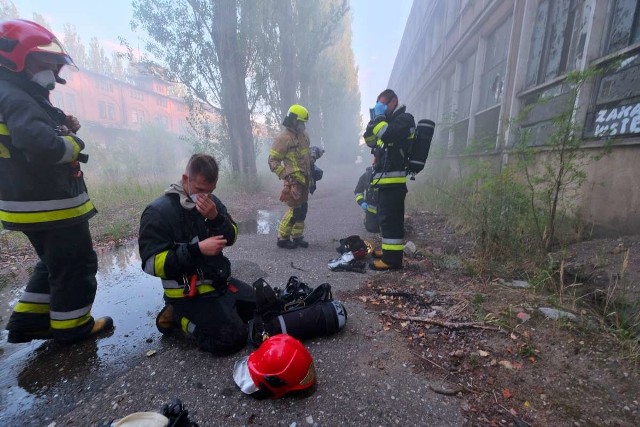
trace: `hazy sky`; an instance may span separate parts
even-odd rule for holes
[[[351,0],[353,23],[353,47],[359,72],[359,81],[362,100],[362,115],[368,121],[368,110],[375,102],[375,97],[386,88],[408,16],[413,0]],[[130,31],[131,11],[131,0],[80,1],[76,0],[12,0],[23,18],[32,20],[34,12],[40,13],[51,25],[55,33],[62,35],[63,24],[70,23],[75,25],[83,43],[88,44],[92,37],[97,37],[106,50],[119,48],[118,36],[126,38],[133,47],[137,46],[137,37]]]

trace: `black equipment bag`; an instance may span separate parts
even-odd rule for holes
[[[409,173],[416,174],[423,170],[428,156],[432,139],[434,134],[435,124],[433,121],[426,119],[422,119],[418,121],[415,133],[415,137],[409,149],[407,157],[407,168]]]
[[[302,282],[295,276],[291,276],[284,289],[273,288],[262,278],[253,283],[256,294],[256,313],[250,325],[250,340],[257,348],[265,338],[282,332],[302,340],[335,334],[345,326],[347,319],[347,313],[343,304],[332,299],[331,284],[325,283],[313,289]]]

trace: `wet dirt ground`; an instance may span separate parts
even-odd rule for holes
[[[397,333],[384,327],[377,316],[364,309],[364,305],[356,299],[344,301],[349,316],[346,328],[335,336],[305,342],[314,358],[318,375],[318,387],[313,395],[305,399],[286,398],[274,401],[259,401],[242,394],[232,380],[232,368],[237,359],[251,352],[250,347],[233,356],[216,358],[197,350],[189,340],[162,336],[154,327],[155,316],[162,305],[160,282],[140,271],[135,241],[112,252],[101,254],[98,292],[93,312],[96,316],[111,315],[117,327],[111,334],[68,347],[42,341],[16,345],[7,344],[5,334],[0,342],[0,425],[92,425],[119,418],[136,411],[156,411],[175,398],[181,398],[192,419],[204,426],[235,425],[430,425],[455,426],[464,424],[457,398],[433,393],[423,378],[415,374],[415,358]],[[276,225],[284,210],[275,195],[257,207],[255,217],[240,221],[241,234],[235,246],[226,250],[236,277],[250,283],[263,276],[271,285],[283,285],[292,274],[314,287],[327,281],[332,285],[335,298],[340,300],[363,285],[375,273],[331,272],[326,263],[337,256],[338,240],[356,232],[365,236],[360,211],[354,201],[351,186],[345,187],[344,182],[355,183],[361,171],[350,167],[339,176],[326,176],[311,200],[305,237],[311,243],[308,249],[289,250],[276,248]],[[4,323],[20,293],[21,281],[3,287],[1,312]]]
[[[291,251],[274,247],[277,223],[285,209],[277,200],[278,189],[274,187],[272,196],[234,206],[231,211],[239,222],[240,236],[236,245],[226,250],[235,275],[249,284],[261,276],[277,287],[294,274],[313,287],[327,281],[349,312],[346,330],[334,336],[305,342],[315,359],[319,383],[315,394],[305,399],[286,398],[275,401],[258,401],[240,392],[231,378],[234,361],[252,351],[249,346],[237,355],[217,359],[196,349],[188,340],[160,335],[153,322],[162,304],[160,283],[140,270],[135,240],[100,254],[99,288],[93,314],[114,316],[116,327],[112,334],[65,348],[43,341],[8,346],[5,331],[0,339],[0,425],[88,426],[118,418],[136,411],[157,411],[176,397],[182,399],[192,419],[202,426],[268,425],[297,426],[388,426],[392,425],[459,426],[640,426],[640,371],[632,349],[623,348],[611,329],[604,328],[593,306],[579,304],[587,298],[570,294],[572,290],[582,290],[582,295],[595,295],[610,279],[629,286],[637,297],[640,272],[640,240],[637,236],[589,241],[553,256],[563,260],[567,289],[563,296],[536,288],[508,287],[509,277],[484,276],[467,268],[474,258],[472,243],[447,223],[446,218],[427,211],[413,212],[407,225],[408,237],[417,245],[418,255],[406,258],[404,272],[365,274],[329,271],[326,263],[337,256],[338,239],[356,233],[365,238],[376,237],[365,232],[350,188],[343,182],[356,182],[360,172],[356,167],[326,175],[311,201],[305,236],[312,246]],[[0,327],[5,323],[26,276],[15,273],[11,282],[0,289]],[[541,314],[540,307],[560,307],[577,316],[577,321],[552,321]],[[494,328],[456,327],[466,323]],[[29,264],[31,260],[21,259],[14,264]]]

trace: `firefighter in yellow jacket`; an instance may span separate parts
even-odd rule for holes
[[[39,260],[8,322],[8,343],[27,343],[33,339],[53,339],[62,343],[71,343],[112,328],[114,323],[110,317],[95,319],[90,315],[97,287],[96,277],[98,262],[92,243],[88,221],[96,212],[88,193],[78,161],[86,161],[87,157],[82,151],[86,145],[76,134],[80,127],[79,121],[49,103],[49,95],[56,83],[65,84],[58,74],[63,66],[75,67],[72,60],[52,33],[37,23],[23,20],[11,20],[0,23],[0,220],[5,229],[19,231],[26,235],[38,256]]]
[[[281,248],[294,249],[298,247],[307,248],[309,244],[303,237],[304,229],[308,206],[309,187],[312,179],[311,172],[313,165],[313,159],[310,154],[310,141],[308,135],[305,131],[305,124],[308,120],[309,116],[307,109],[299,104],[294,104],[289,109],[283,121],[284,129],[277,135],[270,151],[268,161],[270,169],[283,181],[283,189],[279,199],[290,207],[281,219],[278,229],[278,235],[277,246]]]

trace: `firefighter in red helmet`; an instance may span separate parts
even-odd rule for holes
[[[110,317],[95,319],[90,314],[96,291],[97,256],[93,248],[88,221],[97,211],[89,198],[78,160],[88,159],[83,152],[85,144],[76,134],[80,127],[78,120],[55,107],[49,102],[49,95],[56,83],[65,84],[59,73],[63,66],[75,67],[71,58],[54,35],[50,31],[36,23],[24,20],[0,21],[0,220],[5,229],[23,232],[28,237],[38,256],[39,260],[8,322],[8,342],[17,343],[50,338],[62,343],[71,343],[112,328],[114,323]]]

